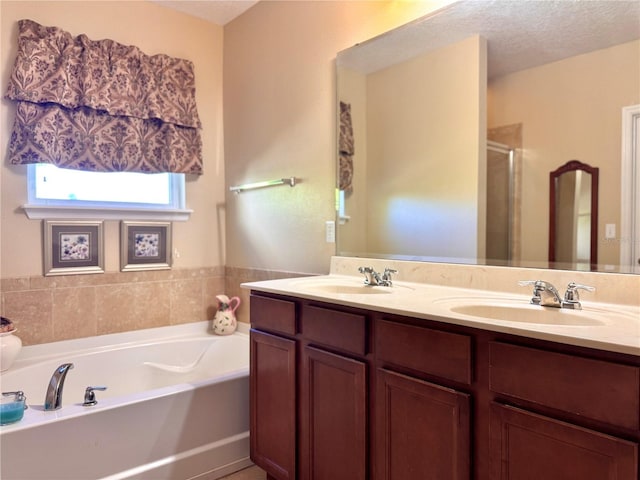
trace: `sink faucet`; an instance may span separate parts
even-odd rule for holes
[[[397,270],[386,268],[385,269],[382,275],[370,267],[359,267],[358,271],[365,275],[365,285],[376,286],[392,286],[392,274],[397,273]]]
[[[562,304],[562,308],[567,308],[580,310],[582,307],[579,298],[578,290],[585,290],[591,292],[595,291],[595,287],[584,285],[577,284],[574,282],[570,282],[567,287]]]
[[[50,411],[59,409],[62,405],[62,394],[66,376],[69,370],[73,368],[73,363],[65,363],[56,368],[51,378],[46,392],[44,406],[44,411]]]
[[[540,280],[534,281],[519,281],[518,284],[524,286],[532,285],[534,286],[532,299],[530,303],[536,305],[554,307],[560,308],[562,305],[562,299],[558,291],[551,283]]]
[[[582,307],[579,298],[578,290],[595,291],[595,288],[590,286],[577,284],[573,282],[569,283],[563,299],[561,299],[557,290],[551,283],[539,280],[535,281],[522,281],[518,282],[520,286],[534,285],[533,296],[530,303],[543,306],[559,307],[564,308],[580,310]]]

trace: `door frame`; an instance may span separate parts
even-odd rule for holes
[[[621,171],[621,208],[620,231],[620,269],[629,268],[629,273],[640,273],[640,223],[640,161],[640,104],[622,108],[622,148]]]

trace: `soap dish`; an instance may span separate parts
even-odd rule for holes
[[[26,398],[21,390],[14,392],[2,392],[2,396],[0,399],[0,425],[8,425],[22,420],[24,414],[24,410],[28,408],[26,404]]]

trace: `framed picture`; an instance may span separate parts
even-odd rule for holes
[[[158,270],[171,268],[171,222],[141,222],[121,221],[121,271]]]
[[[104,248],[103,221],[57,221],[43,220],[44,240],[43,252],[44,264],[44,276],[60,275],[104,273]]]

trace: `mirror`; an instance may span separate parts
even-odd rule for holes
[[[621,223],[621,109],[640,102],[640,2],[595,0],[590,2],[546,1],[473,0],[457,2],[405,26],[340,52],[336,58],[338,101],[342,103],[339,164],[340,192],[337,234],[337,255],[548,268],[567,267],[569,262],[549,262],[549,172],[573,157],[601,169],[599,218],[592,244],[598,250],[598,270],[628,271],[620,265],[620,242],[605,240],[604,225]]]
[[[576,160],[572,160],[550,173],[550,188],[549,263],[563,269],[582,270],[595,270],[597,266],[597,236],[598,202],[598,185],[599,169],[590,166]]]

